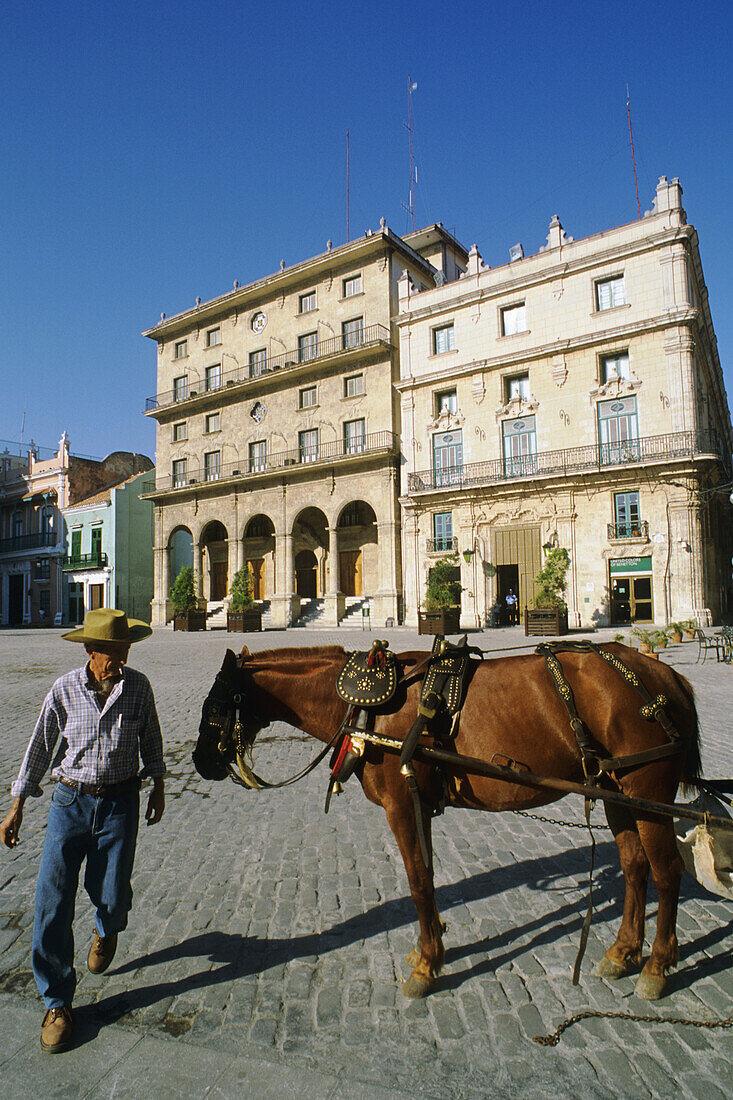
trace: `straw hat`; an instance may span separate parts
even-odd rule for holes
[[[99,608],[86,613],[83,626],[63,635],[63,639],[92,646],[96,643],[105,643],[129,644],[143,640],[152,634],[152,628],[140,620],[128,619],[124,611],[108,608]]]

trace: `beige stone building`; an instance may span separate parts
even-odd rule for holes
[[[427,288],[454,280],[466,269],[467,253],[440,224],[399,237],[382,222],[380,229],[294,266],[283,265],[276,273],[162,321],[143,334],[157,343],[157,394],[147,401],[146,413],[157,421],[156,479],[147,496],[155,505],[155,591],[152,622],[162,626],[170,617],[169,590],[181,565],[193,564],[200,597],[212,608],[226,604],[232,574],[248,562],[269,625],[282,627],[297,621],[305,608],[333,626],[367,599],[373,624],[401,618],[402,573],[399,507],[400,467],[398,360],[390,319],[397,310],[398,281],[407,273],[412,286]]]
[[[533,605],[534,580],[548,546],[564,546],[570,554],[567,600],[571,626],[681,619],[717,620],[731,610],[731,511],[725,486],[731,478],[731,424],[695,230],[686,220],[679,181],[660,178],[652,210],[641,220],[574,242],[554,217],[541,252],[490,270],[473,246],[464,276],[446,286],[419,288],[408,270],[400,281],[398,317],[402,438],[405,466],[401,500],[406,623],[415,626],[428,572],[437,558],[456,551],[462,586],[462,626],[484,626],[492,604],[512,587],[522,607]]]

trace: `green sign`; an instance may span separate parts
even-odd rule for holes
[[[641,557],[632,557],[609,560],[609,570],[611,575],[641,573],[651,573],[652,569],[652,556],[643,556]]]

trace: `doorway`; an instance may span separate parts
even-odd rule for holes
[[[255,559],[249,559],[246,564],[252,579],[252,595],[253,599],[258,601],[264,598],[263,592],[264,558],[257,558]]]
[[[23,604],[24,578],[22,574],[9,574],[9,617],[8,621],[10,626],[21,625],[23,620]]]
[[[361,550],[340,551],[339,559],[340,573],[339,586],[344,595],[348,597],[362,597],[362,557]]]
[[[89,610],[93,610],[104,607],[104,584],[89,584]]]
[[[227,586],[228,574],[226,561],[213,561],[211,564],[211,593],[210,598],[212,602],[224,600],[227,594]]]
[[[82,623],[84,616],[84,588],[83,583],[73,582],[68,585],[69,611],[69,620],[70,624],[75,625]]]
[[[613,625],[620,625],[639,622],[653,622],[652,576],[625,576],[611,578],[611,616]]]
[[[317,598],[317,563],[315,554],[310,550],[302,550],[295,557],[296,591],[297,595],[310,599]]]

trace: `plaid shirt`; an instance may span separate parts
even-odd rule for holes
[[[95,784],[114,784],[136,776],[141,758],[144,766],[141,776],[161,777],[165,773],[161,732],[151,685],[143,673],[127,667],[122,669],[122,676],[102,705],[98,700],[85,666],[63,675],[55,682],[46,698],[17,779],[11,789],[13,796],[38,796],[43,793],[39,783],[48,768],[57,741],[61,734],[61,741],[52,766],[52,775]]]

